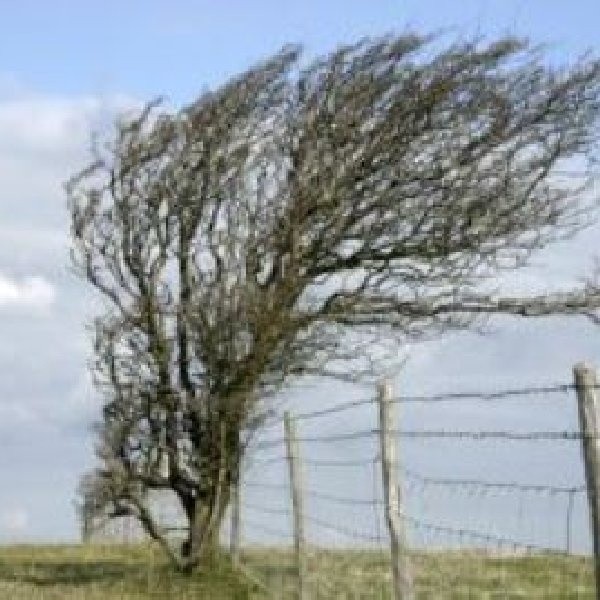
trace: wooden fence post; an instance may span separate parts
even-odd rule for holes
[[[89,508],[89,503],[87,499],[85,499],[81,511],[81,535],[82,543],[87,543],[90,541],[92,533],[92,525],[91,512]]]
[[[233,566],[238,569],[240,562],[241,530],[241,501],[242,467],[242,459],[240,456],[236,468],[235,479],[232,485],[231,492],[231,516],[230,539],[230,554]]]
[[[583,363],[578,363],[573,370],[578,403],[578,409],[580,428],[582,435],[582,450],[583,456],[593,544],[595,572],[596,598],[600,600],[600,439],[598,439],[600,423],[600,405],[598,395],[598,386],[596,372],[592,367]]]
[[[308,600],[306,586],[306,565],[303,504],[302,483],[302,477],[298,444],[297,440],[295,422],[287,410],[284,415],[284,425],[287,453],[293,514],[294,543],[297,573],[297,596],[299,600]]]
[[[390,538],[392,579],[393,579],[393,599],[398,600],[413,600],[414,596],[412,576],[405,531],[405,524],[402,519],[401,508],[401,489],[398,483],[397,473],[399,464],[396,458],[396,443],[393,432],[395,427],[394,410],[394,405],[392,401],[392,388],[389,381],[385,381],[380,384],[378,389],[379,411],[379,423],[381,447],[381,458],[384,500],[386,517]]]

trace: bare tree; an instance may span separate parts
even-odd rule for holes
[[[597,203],[589,189],[600,96],[600,62],[587,59],[567,68],[548,68],[539,52],[518,39],[455,44],[440,50],[440,39],[406,35],[363,41],[303,66],[298,48],[285,48],[274,57],[179,111],[163,111],[153,103],[134,118],[120,120],[111,143],[97,150],[94,163],[68,183],[74,259],[82,274],[107,299],[106,311],[96,322],[94,374],[105,399],[98,454],[102,465],[85,482],[83,494],[97,515],[134,515],[182,570],[193,570],[215,543],[239,460],[250,436],[263,421],[271,395],[290,376],[322,372],[353,357],[361,340],[418,337],[479,325],[488,314],[503,313],[524,316],[583,314],[596,318],[600,289],[593,281],[569,292],[513,298],[490,292],[489,282],[500,272],[525,266],[534,252],[586,225]],[[174,546],[152,512],[151,491],[167,490],[178,499],[188,523],[188,537],[181,548]],[[564,175],[574,164],[581,175],[577,180]]]

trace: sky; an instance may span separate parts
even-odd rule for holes
[[[87,367],[91,354],[90,322],[98,306],[92,293],[71,272],[68,253],[68,216],[62,183],[87,161],[91,131],[108,127],[116,114],[162,94],[173,107],[190,102],[204,89],[214,87],[289,43],[302,43],[309,58],[361,37],[408,30],[445,31],[445,36],[494,36],[513,33],[547,45],[547,59],[557,63],[574,60],[587,51],[600,53],[597,31],[600,9],[597,0],[488,0],[402,0],[277,2],[270,0],[207,2],[160,1],[46,2],[0,0],[0,474],[0,541],[77,539],[78,531],[73,505],[78,478],[93,462],[94,437],[90,427],[99,414],[100,403],[90,385]],[[522,322],[512,319],[497,319],[490,335],[459,334],[409,349],[409,361],[395,380],[397,393],[523,386],[570,381],[572,364],[581,359],[600,365],[600,332],[585,321],[559,319]],[[517,479],[521,471],[525,479],[556,483],[579,482],[582,476],[578,450],[508,448],[468,449],[407,447],[406,458],[425,472],[441,474],[478,474]],[[557,406],[515,404],[495,411],[469,405],[432,414],[409,409],[401,418],[414,425],[520,427],[562,429],[576,426],[573,398]],[[505,283],[520,290],[566,286],[590,270],[597,247],[598,228],[584,232],[579,239],[537,257],[536,266]],[[308,409],[374,391],[320,384],[291,391],[287,403],[293,409]],[[319,425],[323,431],[347,429],[372,417],[364,412]],[[361,484],[340,472],[328,483],[343,490]],[[329,449],[332,455],[349,449]]]

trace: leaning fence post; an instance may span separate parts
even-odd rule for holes
[[[583,363],[578,363],[574,368],[574,378],[577,395],[580,430],[582,434],[582,447],[593,544],[595,572],[596,598],[600,600],[600,439],[598,438],[600,425],[600,410],[596,372],[592,367]]]
[[[412,600],[414,597],[412,577],[405,531],[405,524],[401,517],[401,491],[397,477],[398,463],[396,457],[396,445],[393,432],[395,427],[394,410],[394,405],[392,401],[392,389],[390,381],[383,381],[378,388],[379,412],[379,423],[381,447],[381,457],[383,488],[383,494],[386,518],[390,536],[391,562],[394,600]]]
[[[306,564],[303,510],[302,479],[295,422],[287,410],[284,415],[284,425],[290,483],[293,514],[294,544],[297,573],[297,596],[299,600],[306,600],[308,597],[306,589]]]
[[[233,566],[237,568],[240,563],[241,527],[241,496],[242,462],[242,458],[240,457],[235,468],[235,475],[231,490],[231,516],[230,539],[230,555]]]

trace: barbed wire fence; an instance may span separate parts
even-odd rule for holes
[[[275,598],[404,598],[508,597],[534,598],[597,597],[593,571],[598,570],[598,475],[599,463],[597,383],[592,370],[578,365],[573,383],[492,391],[396,397],[388,384],[380,387],[379,393],[313,411],[275,415],[248,453],[232,510],[235,524],[227,532],[235,559],[262,581],[265,589]],[[456,426],[479,417],[489,424],[500,422],[508,416],[522,426],[469,428]],[[532,411],[544,428],[528,427]],[[552,424],[551,420],[568,410],[567,429],[563,418]],[[410,406],[418,408],[415,414],[407,414]],[[436,427],[424,428],[422,423],[433,423]]]
[[[511,389],[419,395],[397,394],[386,384],[378,392],[315,410],[274,414],[245,455],[238,486],[233,491],[229,517],[222,534],[234,563],[261,584],[268,598],[455,598],[478,597],[523,598],[598,598],[599,538],[600,406],[596,376],[592,369],[576,366],[574,382],[555,385],[515,387]],[[144,537],[140,527],[129,518],[107,524],[95,539],[135,543]],[[171,504],[158,499],[161,525],[183,536],[183,520]]]

